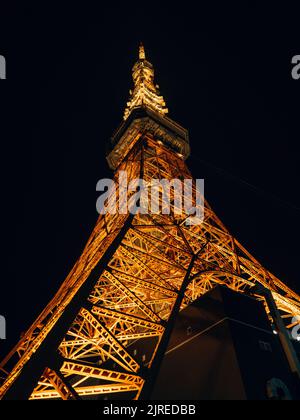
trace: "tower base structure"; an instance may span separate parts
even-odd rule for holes
[[[151,399],[162,400],[266,400],[270,399],[289,400],[296,400],[300,398],[299,384],[291,372],[278,336],[272,327],[262,303],[248,296],[218,285],[180,312],[177,320],[164,358],[161,367]]]

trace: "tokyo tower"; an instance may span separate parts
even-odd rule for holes
[[[151,392],[159,366],[166,350],[172,329],[179,312],[217,285],[223,285],[237,292],[254,296],[263,303],[272,322],[279,327],[292,370],[299,375],[299,367],[293,356],[293,350],[285,334],[297,324],[295,317],[300,316],[300,297],[261,265],[231,234],[205,200],[204,220],[198,224],[187,223],[189,214],[177,212],[174,191],[170,193],[170,212],[165,211],[159,183],[156,191],[160,207],[159,212],[124,212],[119,205],[126,198],[129,202],[133,193],[119,184],[120,173],[126,174],[128,180],[141,179],[149,186],[152,180],[189,180],[194,197],[197,186],[185,162],[190,153],[188,131],[167,116],[168,110],[155,82],[153,65],[149,62],[142,44],[139,48],[139,57],[132,70],[133,86],[124,114],[123,121],[112,137],[107,161],[114,174],[116,190],[108,195],[106,202],[108,211],[101,214],[79,259],[51,301],[0,365],[0,399],[114,399],[147,399]],[[115,197],[117,201],[117,211],[111,211]]]

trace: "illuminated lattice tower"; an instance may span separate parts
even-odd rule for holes
[[[157,214],[105,214],[101,215],[78,261],[52,300],[10,353],[0,365],[2,380],[0,395],[2,399],[54,399],[107,398],[137,399],[147,397],[166,347],[178,311],[218,284],[225,285],[236,291],[256,293],[258,299],[265,299],[258,294],[259,286],[270,292],[286,326],[292,327],[290,319],[300,314],[300,298],[252,257],[229,232],[206,202],[203,224],[187,225],[187,214],[174,214],[174,199],[169,216],[162,211]],[[154,80],[154,71],[141,45],[137,62],[133,68],[134,87],[124,114],[124,120],[113,136],[107,160],[114,172],[117,185],[116,195],[119,202],[125,192],[118,184],[120,170],[127,173],[128,180],[142,177],[148,184],[153,179],[193,179],[185,163],[190,151],[187,131],[165,115],[169,112]],[[136,352],[136,348],[142,348],[143,352]]]

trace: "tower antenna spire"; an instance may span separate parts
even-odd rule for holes
[[[141,60],[145,60],[146,58],[145,54],[145,50],[144,46],[142,42],[140,42],[139,49],[139,59]]]
[[[125,121],[128,117],[133,109],[140,107],[146,107],[163,116],[167,114],[168,112],[164,98],[160,94],[158,85],[154,81],[154,70],[153,66],[146,58],[145,49],[142,41],[139,46],[139,59],[133,67],[132,74],[134,85],[133,89],[130,92],[129,100],[123,116]]]

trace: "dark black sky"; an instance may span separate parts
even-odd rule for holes
[[[144,42],[148,57],[156,69],[156,78],[169,108],[171,117],[189,129],[192,154],[188,164],[196,178],[205,178],[206,198],[232,232],[265,266],[291,286],[300,292],[299,267],[299,134],[300,82],[291,79],[291,58],[300,52],[299,11],[292,2],[245,2],[182,2],[178,3],[132,2],[117,3],[93,2],[94,6],[40,6],[19,5],[12,0],[7,6],[1,5],[0,18],[0,53],[7,58],[7,81],[0,81],[1,113],[1,128],[2,210],[6,210],[2,220],[2,263],[0,313],[7,317],[8,339],[0,344],[0,356],[15,342],[21,331],[25,330],[53,295],[80,254],[97,218],[95,207],[97,180],[110,175],[105,159],[105,143],[120,122],[131,84],[131,68],[137,57],[137,48],[140,41]]]

